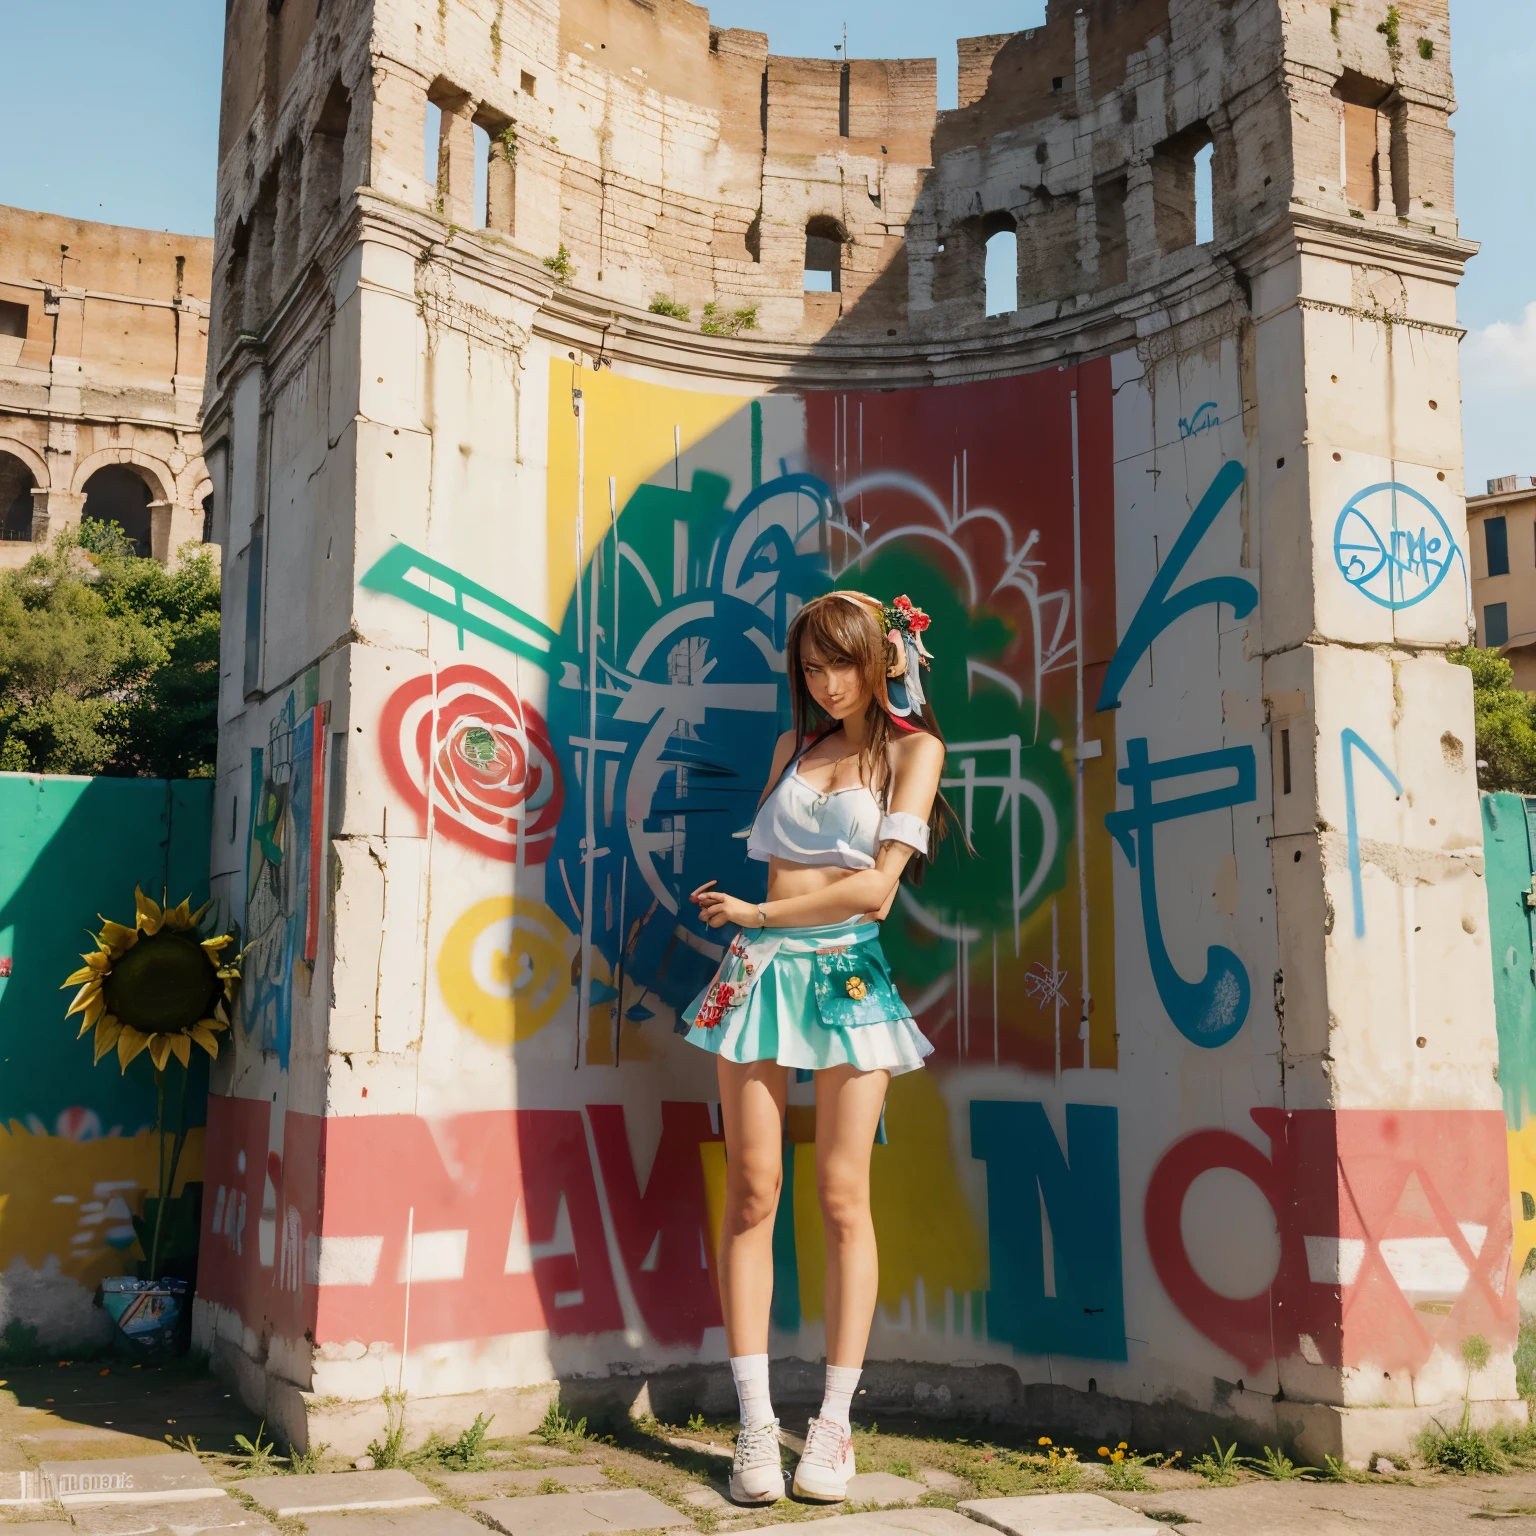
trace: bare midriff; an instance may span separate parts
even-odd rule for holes
[[[858,871],[832,866],[807,866],[773,857],[769,861],[769,873],[767,895],[767,901],[785,900],[824,892]],[[867,913],[848,919],[848,923],[881,921],[882,913]]]

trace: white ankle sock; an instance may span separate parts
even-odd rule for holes
[[[772,1421],[775,1416],[770,1401],[769,1358],[766,1353],[731,1358],[730,1363],[739,1401],[740,1418],[743,1428],[752,1428]]]
[[[851,1401],[862,1373],[861,1368],[829,1366],[826,1369],[825,1394],[819,1417],[837,1422],[845,1429],[850,1429],[850,1415]]]

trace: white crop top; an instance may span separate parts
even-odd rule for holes
[[[775,857],[801,865],[866,869],[874,867],[877,848],[886,841],[901,842],[926,856],[929,843],[928,823],[911,813],[885,814],[872,791],[863,785],[827,792],[815,790],[793,767],[784,774],[758,812],[748,836],[747,856],[763,862]]]

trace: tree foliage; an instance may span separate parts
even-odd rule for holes
[[[1495,650],[1470,645],[1449,650],[1448,659],[1472,671],[1479,787],[1484,790],[1536,794],[1536,697],[1513,687],[1513,666]]]
[[[49,550],[34,556],[23,568],[0,575],[0,771],[166,777],[211,777],[216,755],[220,581],[209,551],[187,545],[171,568],[135,555],[117,525],[88,521],[60,533]]]

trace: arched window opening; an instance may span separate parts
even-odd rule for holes
[[[428,187],[435,194],[439,189],[442,148],[442,110],[438,103],[428,98],[425,111],[423,153],[423,175]]]
[[[475,214],[475,229],[488,228],[488,199],[491,140],[489,132],[479,121],[472,123],[472,135],[474,150],[474,184],[473,203]]]
[[[1005,214],[997,214],[984,221],[982,232],[985,249],[984,275],[985,293],[985,312],[988,317],[1015,312],[1019,306],[1018,247],[1017,234],[1013,219]]]
[[[91,475],[84,488],[85,500],[83,516],[97,521],[117,523],[133,546],[135,554],[148,557],[152,553],[150,488],[135,470],[125,465],[108,465]]]
[[[304,161],[304,205],[302,215],[302,246],[307,247],[322,233],[356,183],[346,172],[346,143],[350,122],[350,97],[339,78],[332,83],[310,138]]]
[[[1210,244],[1214,239],[1213,144],[1206,144],[1194,156],[1195,204],[1195,241],[1197,245]]]
[[[0,539],[7,541],[30,541],[32,537],[33,490],[36,483],[29,469],[20,459],[8,453],[0,452]]]
[[[830,292],[837,293],[841,291],[841,266],[844,232],[835,220],[824,216],[819,216],[810,220],[807,226],[804,278],[805,292]]]

